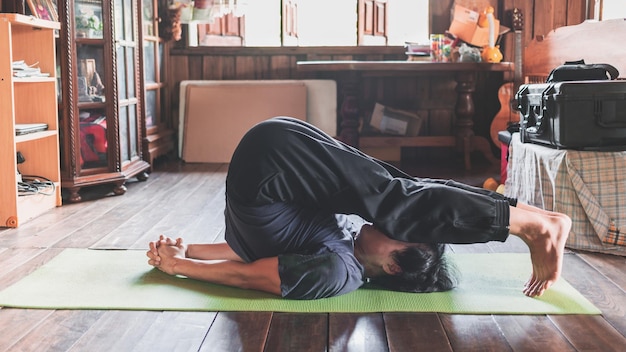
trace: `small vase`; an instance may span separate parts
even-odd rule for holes
[[[75,33],[77,38],[88,38],[88,29],[77,29]]]

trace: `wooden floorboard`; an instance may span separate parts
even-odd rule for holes
[[[309,314],[258,312],[171,312],[149,311],[0,309],[0,351],[294,351],[623,351],[626,341],[626,257],[569,251],[565,256],[563,277],[601,310],[603,315],[459,315],[427,313]],[[65,248],[94,248],[143,249],[160,234],[183,237],[188,242],[214,242],[223,240],[224,183],[227,164],[186,164],[175,161],[167,161],[156,166],[146,182],[130,180],[125,196],[111,196],[107,187],[84,190],[84,202],[64,205],[14,229],[0,229],[0,290],[13,284],[53,258]],[[455,253],[527,252],[525,245],[514,236],[504,242],[448,246]],[[447,168],[442,175],[433,170],[428,177],[452,178],[476,184],[484,176],[463,171],[457,176]]]
[[[173,186],[163,188],[168,190],[157,195],[148,192],[144,197],[133,202],[127,202],[122,212],[132,215],[122,226],[118,226],[92,247],[103,248],[125,249],[129,248],[137,241],[137,237],[146,237],[153,241],[161,234],[167,234],[171,236],[182,235],[177,233],[184,225],[195,219],[200,215],[198,211],[207,200],[206,194],[215,194],[223,183],[223,177],[208,177],[216,168],[210,168],[201,172],[197,171],[189,174],[193,176],[185,179],[186,182],[180,182]],[[138,213],[137,209],[144,210]]]
[[[174,351],[199,351],[209,330],[211,327],[217,314],[216,312],[162,312],[150,326],[149,330],[141,337],[136,341],[136,345],[132,347],[132,351],[137,352]]]
[[[137,343],[150,330],[152,325],[162,313],[151,311],[130,311],[106,310],[98,317],[72,346],[71,351],[87,351],[100,352],[115,351],[134,350]],[[111,340],[111,336],[115,336],[115,340]],[[107,334],[101,334],[104,330]]]
[[[504,337],[511,348],[515,351],[543,351],[548,345],[552,351],[576,351],[571,344],[548,317],[541,315],[525,316],[495,315],[494,318]]]
[[[201,347],[201,351],[263,351],[271,324],[273,314],[270,312],[220,312],[217,315]]]
[[[329,326],[328,337],[328,349],[331,352],[348,351],[388,351],[388,344],[385,332],[385,322],[381,313],[359,314],[344,313],[342,314],[328,314],[328,321]]]
[[[22,338],[13,345],[10,350],[21,351],[70,351],[75,344],[107,311],[100,311],[56,310],[52,314],[48,315]],[[106,343],[113,346],[119,338],[112,339],[107,330],[106,334],[109,338]],[[138,316],[142,312],[133,312]]]
[[[626,339],[623,338],[626,334],[626,292],[605,276],[599,268],[593,267],[583,260],[577,255],[571,254],[566,256],[563,267],[563,277],[573,286],[581,292],[603,312],[604,319],[620,333],[622,337],[623,346],[626,346]]]
[[[555,315],[550,317],[557,327],[574,347],[578,351],[595,351],[618,352],[623,352],[626,345],[626,338],[612,327],[606,319],[601,316],[581,315],[569,316]]]
[[[328,338],[328,314],[312,313],[274,313],[272,319],[270,329],[268,333],[265,350],[280,352],[293,351],[310,352],[325,351],[327,346]]]
[[[609,256],[601,254],[591,253],[580,253],[580,257],[585,261],[598,270],[607,278],[623,290],[626,291],[626,276],[623,269],[626,267],[626,257],[620,256]]]
[[[51,310],[41,310],[13,309],[8,308],[4,309],[0,309],[0,327],[1,332],[0,339],[0,351],[9,351],[19,342],[25,340],[27,335],[34,329],[35,329],[55,311]],[[38,345],[34,344],[25,347],[24,351],[34,351]]]
[[[385,327],[388,341],[389,350],[393,352],[411,351],[415,349],[415,346],[420,346],[419,350],[428,351],[452,351],[452,347],[449,340],[445,329],[441,320],[441,315],[434,313],[385,313],[384,316]]]
[[[441,314],[440,316],[448,338],[452,347],[453,351],[490,351],[497,352],[512,351],[511,347],[500,329],[493,316],[489,315],[457,315]]]

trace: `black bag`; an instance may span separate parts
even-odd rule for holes
[[[520,87],[516,95],[519,106],[520,118],[520,135],[522,143],[533,143],[561,149],[569,149],[603,151],[626,150],[626,81],[618,80],[599,81],[595,80],[577,80],[579,81],[545,83],[539,84],[525,84]]]
[[[570,61],[552,70],[546,82],[580,81],[585,80],[603,80],[616,79],[619,75],[619,71],[613,66],[609,64],[585,64],[584,60],[580,60],[576,61]]]

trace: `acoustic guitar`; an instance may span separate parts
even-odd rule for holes
[[[490,128],[490,136],[494,144],[499,148],[500,144],[498,137],[498,132],[506,130],[509,125],[519,120],[517,105],[515,101],[515,95],[522,81],[522,43],[523,15],[520,9],[514,8],[512,12],[512,26],[514,30],[515,39],[514,58],[514,78],[513,82],[508,82],[502,85],[498,91],[498,96],[501,106],[500,110],[492,121]]]

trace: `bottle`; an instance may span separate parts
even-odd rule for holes
[[[430,51],[431,61],[436,62],[443,62],[443,55],[444,35],[442,34],[430,34]]]

